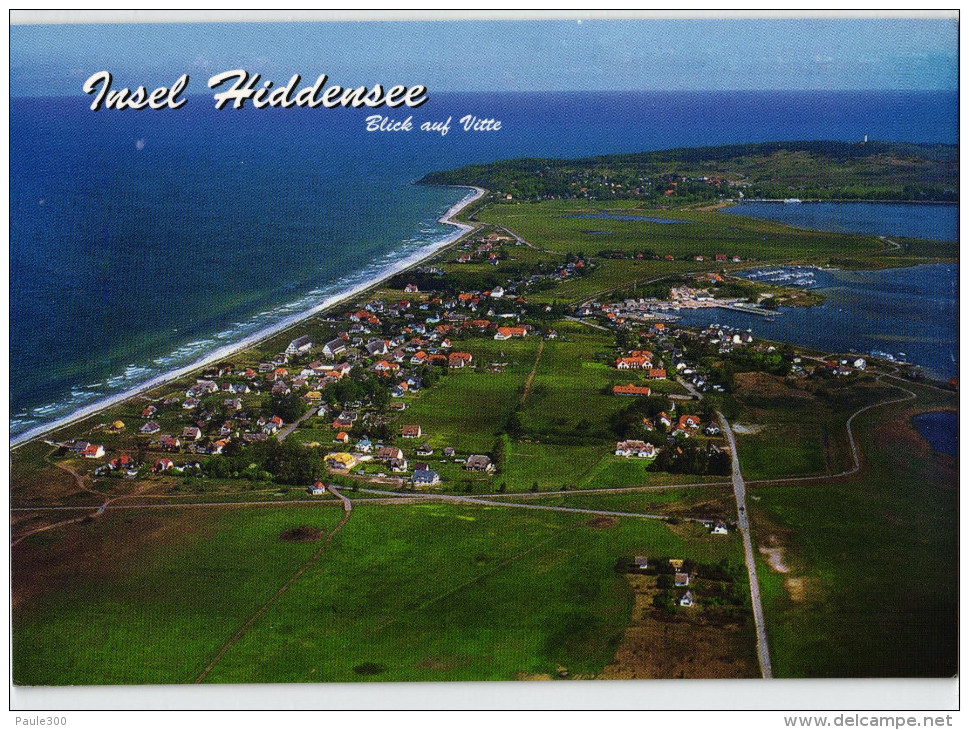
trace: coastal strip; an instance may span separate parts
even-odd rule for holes
[[[57,430],[86,419],[120,403],[250,348],[312,317],[377,287],[394,276],[429,260],[476,229],[475,225],[461,222],[455,219],[463,210],[486,194],[486,189],[470,186],[447,186],[467,189],[473,192],[453,205],[438,219],[439,223],[456,227],[450,235],[415,252],[410,256],[389,265],[378,273],[374,279],[363,282],[347,290],[328,297],[311,308],[289,316],[262,329],[238,341],[218,348],[187,365],[158,375],[139,385],[120,393],[103,398],[52,422],[36,426],[10,439],[10,447],[14,449]]]

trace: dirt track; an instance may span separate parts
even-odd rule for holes
[[[316,563],[329,546],[336,535],[348,522],[352,513],[352,503],[331,485],[328,490],[343,502],[344,514],[340,522],[329,534],[321,546],[306,563],[269,598],[222,647],[211,661],[193,682],[197,684],[201,683],[233,645],[240,640],[256,621],[311,567]]]

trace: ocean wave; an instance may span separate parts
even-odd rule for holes
[[[146,364],[129,363],[122,372],[95,383],[72,387],[69,394],[59,401],[23,410],[10,418],[11,444],[20,443],[78,418],[89,414],[223,358],[231,353],[249,346],[366,289],[376,281],[409,267],[460,236],[468,229],[463,225],[445,225],[440,221],[477,196],[477,192],[465,196],[436,217],[419,221],[419,235],[405,239],[355,272],[317,287],[291,300],[256,313],[243,322],[236,322],[208,337],[194,339],[177,347],[170,353],[155,357]]]

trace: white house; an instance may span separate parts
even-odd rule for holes
[[[323,351],[325,356],[332,359],[345,352],[347,349],[345,342],[340,338],[336,338],[325,344]]]
[[[645,458],[654,458],[658,452],[653,444],[637,440],[628,440],[626,441],[617,442],[615,452],[615,456]]]
[[[293,355],[307,353],[312,347],[312,341],[308,335],[303,335],[290,342],[285,351],[287,355]]]

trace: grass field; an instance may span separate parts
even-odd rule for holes
[[[108,684],[179,683],[192,681],[226,639],[310,557],[317,545],[279,541],[278,536],[283,530],[308,524],[332,529],[342,513],[337,507],[292,507],[280,509],[164,510],[150,512],[110,511],[98,520],[30,537],[14,549],[13,676],[17,684]]]
[[[914,410],[890,406],[863,414],[855,422],[867,469],[857,478],[816,485],[756,487],[751,490],[751,509],[757,545],[781,547],[786,574],[770,568],[760,554],[758,568],[775,672],[780,677],[950,676],[956,672],[958,491],[954,459],[931,452],[907,422]],[[926,401],[918,407],[932,406],[936,396],[919,388]]]
[[[736,508],[732,488],[728,485],[709,485],[630,492],[584,494],[578,491],[567,495],[552,495],[531,500],[535,503],[580,508],[627,512],[653,513],[674,516],[720,517],[729,520],[736,520]],[[705,527],[698,530],[706,531]]]
[[[630,401],[607,393],[613,383],[641,382],[641,376],[614,370],[614,334],[565,321],[555,323],[560,338],[504,341],[454,334],[454,349],[473,353],[473,366],[443,375],[437,384],[405,399],[408,409],[392,416],[391,426],[419,424],[423,437],[395,440],[411,461],[428,461],[444,478],[443,490],[476,493],[570,490],[569,494],[512,497],[545,505],[661,514],[679,521],[622,517],[590,525],[590,516],[496,506],[365,502],[358,491],[350,520],[323,554],[234,644],[206,678],[212,682],[279,682],[467,680],[597,676],[614,659],[640,591],[612,569],[617,557],[636,554],[676,555],[702,561],[744,561],[738,535],[714,536],[689,517],[736,519],[736,505],[725,479],[653,472],[645,460],[616,458],[608,418]],[[312,506],[278,504],[307,497],[303,488],[229,480],[152,477],[141,481],[76,479],[67,469],[88,473],[94,464],[73,456],[48,457],[49,446],[34,443],[12,453],[11,498],[14,505],[94,505],[144,486],[129,503],[276,500],[265,508],[110,509],[102,516],[29,537],[13,549],[13,674],[17,684],[191,683],[240,627],[305,564],[321,543],[280,541],[283,531],[305,525],[331,530],[343,514],[331,496]],[[768,550],[757,557],[775,672],[780,677],[946,675],[955,673],[958,523],[957,463],[932,453],[908,423],[916,408],[956,407],[954,395],[914,386],[920,401],[872,410],[855,420],[865,470],[854,478],[790,485],[750,485],[748,502],[757,546]],[[727,253],[758,260],[877,265],[900,262],[875,238],[799,231],[773,223],[695,210],[640,211],[620,202],[609,208],[681,219],[677,224],[567,217],[606,206],[551,202],[486,207],[480,218],[506,226],[546,251],[515,246],[497,271],[611,249],[676,255]],[[791,381],[744,373],[726,401],[737,408],[739,458],[747,482],[844,471],[852,465],[844,421],[861,406],[897,397],[900,392],[867,376],[836,381]],[[714,268],[714,262],[597,260],[594,272],[528,298],[530,302],[577,301],[614,287],[679,272]],[[469,474],[456,462],[439,463],[445,445],[464,455],[490,452],[512,423],[519,424],[499,475]],[[141,403],[134,401],[112,410],[129,425],[121,434],[95,434],[114,452],[136,446]],[[290,438],[336,450],[328,424],[315,418]],[[53,511],[14,513],[15,535],[61,518]],[[253,363],[279,350],[295,333],[287,331],[237,359]],[[689,637],[689,621],[671,633],[658,622],[644,622],[671,646]],[[158,416],[163,429],[177,433],[188,417],[177,407]],[[300,328],[323,342],[338,326],[315,318]],[[910,252],[952,257],[953,246],[914,241]],[[655,491],[592,494],[590,489],[686,484]],[[492,271],[492,266],[447,264],[447,271]],[[71,426],[63,435],[90,436],[91,422]],[[435,449],[432,457],[415,456],[425,440]],[[746,625],[737,632],[749,650],[752,640]],[[172,383],[155,393],[185,393]],[[367,472],[387,471],[386,465],[370,462]],[[655,389],[681,390],[669,381]]]
[[[579,436],[611,441],[615,438],[606,425],[608,416],[629,404],[625,399],[603,394],[602,389],[616,382],[639,381],[639,376],[620,373],[610,366],[616,356],[613,336],[609,333],[586,328],[566,334],[566,338],[548,341],[538,364],[532,386],[524,405],[524,424],[526,433],[545,442],[554,442]]]
[[[853,466],[845,425],[849,416],[863,406],[898,397],[899,392],[870,378],[850,384],[845,382],[805,383],[799,384],[757,373],[745,373],[737,376],[738,386],[733,396],[742,406],[741,414],[735,419],[735,429],[742,471],[747,481],[819,474],[837,474]]]
[[[709,260],[718,253],[741,256],[749,267],[750,262],[828,263],[867,268],[924,262],[926,257],[938,260],[953,260],[958,254],[958,245],[914,240],[903,257],[897,249],[888,249],[877,238],[798,229],[761,219],[725,215],[709,210],[683,208],[650,210],[640,208],[632,201],[547,201],[536,203],[489,205],[478,214],[481,221],[510,229],[546,253],[515,248],[512,255],[521,262],[558,259],[562,254],[583,252],[588,257],[605,250],[632,253],[649,249],[660,256],[670,254],[679,259],[702,253],[707,262],[596,259],[597,269],[587,276],[565,281],[553,289],[530,296],[535,301],[579,301],[602,291],[671,274],[724,268]],[[643,217],[643,221],[602,218],[578,218],[574,215],[594,215],[606,211]],[[682,221],[677,223],[649,223],[648,217]]]
[[[489,363],[494,358],[503,357],[500,362],[509,363],[504,372],[498,373],[468,368],[456,371],[440,379],[433,389],[424,392],[399,418],[399,423],[420,424],[425,435],[420,441],[427,441],[438,450],[449,445],[462,454],[491,452],[498,431],[502,430],[521,396],[521,390],[533,364],[538,338],[501,342],[481,339],[463,342],[460,346],[473,354],[476,363]]]
[[[738,541],[679,531],[659,522],[629,518],[605,528],[587,526],[588,516],[511,509],[438,505],[359,505],[323,557],[268,609],[218,663],[207,682],[382,681],[504,679],[552,674],[566,666],[573,676],[594,676],[610,661],[629,616],[632,595],[626,581],[612,569],[618,556],[641,553],[679,555],[705,561],[742,560]],[[304,523],[332,527],[341,512],[335,508],[281,508],[188,511],[127,517],[122,513],[51,536],[28,539],[15,576],[14,675],[17,684],[191,682],[254,611],[309,557],[318,544],[282,542],[281,531]],[[60,559],[68,549],[80,556],[68,573]]]

